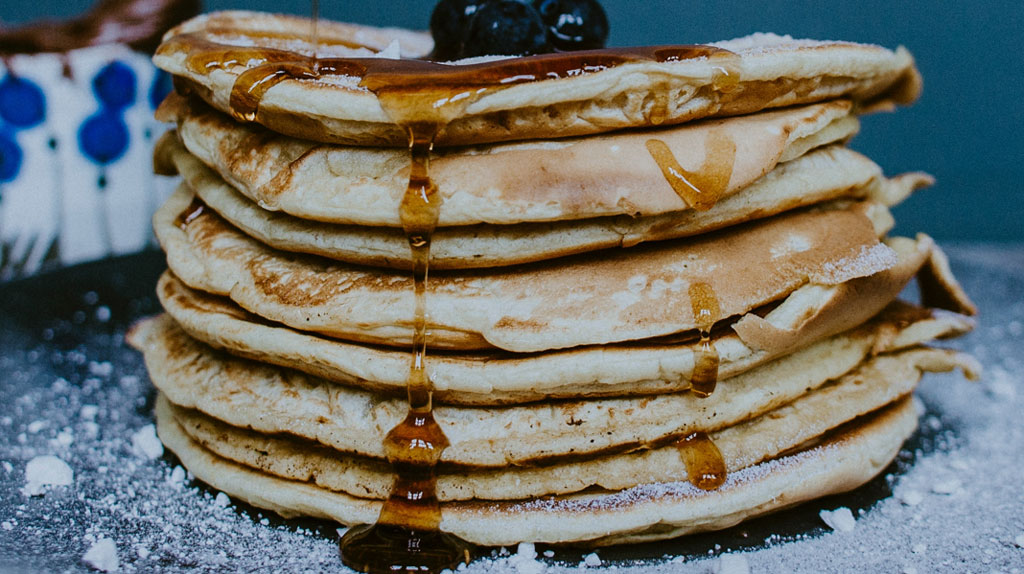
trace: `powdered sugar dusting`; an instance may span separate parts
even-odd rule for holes
[[[725,41],[716,42],[710,45],[722,48],[744,55],[767,55],[803,49],[811,49],[826,46],[855,46],[880,50],[886,50],[880,46],[872,44],[859,44],[851,42],[841,41],[806,39],[795,39],[791,36],[759,32],[746,36]]]
[[[863,245],[856,256],[841,258],[837,260],[826,262],[815,276],[814,280],[822,284],[835,285],[855,278],[868,276],[893,267],[898,261],[898,256],[893,249],[881,243],[868,247]]]
[[[737,554],[723,554],[716,563],[713,572],[716,574],[750,574],[750,567],[748,561],[743,555]]]
[[[124,309],[155,310],[136,293],[120,303],[103,298],[89,305],[106,305],[113,311],[111,321],[99,323],[88,305],[79,323],[70,318],[76,308],[46,323],[32,323],[0,304],[0,462],[0,564],[15,571],[87,572],[82,558],[97,541],[108,538],[116,546],[120,572],[343,572],[338,559],[336,524],[280,520],[193,481],[170,453],[153,460],[133,454],[132,435],[151,423],[152,392],[138,354],[123,347]],[[780,534],[760,535],[751,524],[723,533],[633,548],[599,549],[600,567],[585,567],[585,553],[526,545],[473,562],[464,572],[501,574],[606,572],[706,574],[743,560],[751,573],[790,572],[1024,572],[1024,505],[1019,486],[1024,470],[1024,427],[1019,423],[1024,401],[1024,283],[1024,251],[948,249],[956,273],[983,311],[977,332],[948,344],[976,355],[987,368],[979,384],[966,384],[956,375],[928,375],[919,391],[926,408],[917,452],[906,450],[900,470],[878,482],[893,489],[894,497],[881,492],[865,513],[850,505],[857,528],[835,536],[816,516],[822,506],[810,505],[809,522],[786,535],[791,513],[776,514],[761,522]],[[27,463],[37,456],[56,456],[73,470],[74,483],[30,498],[21,494]],[[683,497],[695,493],[687,483],[629,490],[620,497],[670,492]],[[88,364],[106,362],[113,368],[93,374]],[[75,438],[70,442],[57,440],[63,432]],[[751,474],[734,472],[733,482]],[[835,510],[835,501],[822,507]]]
[[[674,482],[642,485],[614,493],[601,495],[585,495],[569,498],[545,498],[514,504],[507,507],[510,512],[543,511],[573,512],[608,511],[653,502],[659,502],[669,499],[693,498],[707,496],[715,496],[715,492],[702,491],[686,481]],[[830,447],[824,446],[798,453],[794,455],[766,462],[730,474],[720,490],[734,489],[746,483],[762,479],[770,474],[804,463],[810,458],[822,456]]]

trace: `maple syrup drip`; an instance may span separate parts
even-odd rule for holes
[[[718,448],[705,432],[697,431],[676,442],[677,449],[683,462],[687,469],[688,479],[693,486],[703,490],[714,490],[721,486],[727,478],[727,469],[721,453]]]
[[[318,66],[317,62],[319,49],[319,0],[311,0],[311,18],[312,22],[311,27],[312,28],[310,38],[311,38],[312,52],[311,58],[313,70],[316,74]]]
[[[738,88],[741,78],[738,58],[727,55],[717,54],[711,57],[717,65],[714,67],[712,75],[712,86],[720,92],[729,93],[733,92]]]
[[[268,90],[282,81],[288,79],[315,79],[318,73],[316,61],[308,60],[292,62],[277,62],[261,65],[245,71],[236,80],[233,86],[230,97],[230,108],[233,116],[238,121],[252,122],[256,120],[259,110],[260,103]]]
[[[653,89],[651,93],[653,100],[651,105],[647,113],[647,119],[650,124],[657,126],[662,124],[667,120],[669,113],[669,88],[668,84],[662,84]]]
[[[711,287],[707,283],[699,282],[691,285],[689,293],[694,318],[700,334],[699,348],[695,354],[695,363],[691,378],[691,392],[699,397],[706,398],[712,394],[717,384],[719,365],[719,355],[711,337],[711,331],[715,322],[719,321],[721,313],[718,300]]]
[[[682,167],[666,143],[662,140],[652,139],[647,140],[646,146],[651,156],[659,166],[666,180],[685,203],[690,207],[698,211],[705,211],[712,208],[721,198],[727,189],[732,176],[736,154],[736,145],[734,140],[723,131],[715,130],[710,133],[705,145],[705,159],[697,171],[689,171]]]
[[[197,198],[193,198],[191,203],[185,210],[181,212],[175,220],[175,225],[183,230],[192,222],[205,213],[206,208],[206,204],[201,200]]]
[[[448,442],[431,414],[429,392],[418,397],[428,400],[425,409],[413,406],[415,384],[410,384],[410,410],[405,420],[389,432],[383,444],[396,475],[395,482],[375,524],[357,526],[346,532],[338,544],[343,564],[359,571],[373,573],[412,572],[437,573],[445,569],[454,570],[459,563],[469,563],[473,553],[472,546],[453,535],[440,531],[441,512],[436,495],[435,466]],[[411,373],[410,380],[419,377],[426,381],[422,368],[414,368],[420,375]]]
[[[339,543],[342,560],[349,567],[365,572],[389,573],[398,571],[439,572],[470,561],[473,549],[470,544],[450,534],[440,531],[441,513],[436,494],[435,468],[449,442],[432,414],[432,383],[426,370],[427,344],[426,296],[431,238],[440,214],[441,196],[429,176],[429,161],[434,139],[441,125],[425,120],[408,125],[411,163],[409,184],[400,206],[400,217],[412,252],[415,302],[412,358],[407,384],[409,412],[403,421],[389,432],[384,442],[385,451],[396,475],[388,499],[384,502],[376,524],[359,526],[348,531]],[[394,112],[412,114],[414,109],[407,106]]]

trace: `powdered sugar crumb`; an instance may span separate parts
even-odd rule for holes
[[[97,405],[83,405],[80,410],[79,415],[83,420],[88,421],[93,421],[96,419],[99,409]]]
[[[73,484],[74,474],[70,466],[60,458],[50,455],[36,456],[27,463],[25,473],[26,482],[21,492],[26,496],[35,496],[43,494],[52,487],[69,486]]]
[[[164,448],[156,434],[155,425],[151,424],[141,428],[133,434],[131,438],[133,453],[151,460],[158,458],[163,455]]]
[[[81,560],[94,569],[104,572],[114,572],[118,571],[120,567],[117,552],[117,547],[114,541],[108,538],[101,538],[93,543],[83,556]]]
[[[602,560],[596,552],[588,554],[584,557],[583,564],[588,567],[596,567],[601,566]]]
[[[376,53],[371,57],[377,58],[390,59],[394,60],[401,59],[402,52],[399,40],[395,39],[383,50]]]
[[[517,574],[542,574],[546,569],[546,565],[542,562],[536,560],[537,556],[534,543],[519,543],[516,554],[508,558],[509,565],[516,570]]]
[[[185,469],[181,466],[176,466],[172,471],[167,480],[169,484],[177,488],[184,486],[186,475]]]
[[[224,508],[228,507],[231,503],[230,498],[224,492],[218,492],[213,502],[219,507]]]
[[[820,518],[833,530],[839,532],[852,532],[856,526],[856,521],[850,509],[846,507],[840,507],[831,511],[822,509],[819,513]]]
[[[105,378],[110,376],[113,372],[113,365],[109,362],[105,361],[101,362],[91,361],[89,364],[89,371],[93,376]]]

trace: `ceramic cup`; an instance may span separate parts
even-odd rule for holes
[[[154,110],[171,88],[170,78],[152,65],[148,56],[121,45],[100,45],[65,52],[9,56],[0,61],[0,265],[0,280],[35,273],[42,269],[137,251],[153,243],[150,221],[153,211],[172,192],[175,182],[152,173],[152,146],[167,127],[153,120]]]

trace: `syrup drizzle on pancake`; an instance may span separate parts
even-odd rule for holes
[[[668,119],[670,100],[670,86],[666,83],[662,83],[657,89],[652,91],[648,96],[651,100],[651,104],[646,109],[645,117],[650,124],[656,126],[662,125]]]
[[[668,82],[662,82],[655,89],[651,90],[647,97],[651,103],[645,106],[645,118],[650,125],[657,126],[661,125],[669,118],[672,93],[672,85]],[[717,90],[727,94],[733,92],[739,86],[740,76],[735,59],[716,54],[720,59],[719,64],[713,69],[711,85]]]
[[[440,530],[441,513],[436,494],[435,468],[449,442],[432,413],[432,383],[426,370],[427,348],[426,294],[431,237],[440,213],[441,199],[437,187],[429,178],[429,157],[439,125],[428,121],[413,121],[406,124],[409,133],[412,162],[409,184],[400,207],[401,220],[412,252],[415,296],[415,312],[412,361],[407,384],[409,411],[405,420],[389,432],[384,441],[385,450],[396,476],[389,495],[382,508],[376,524],[359,526],[348,531],[339,543],[342,560],[346,565],[364,572],[386,572],[405,571],[438,572],[470,561],[473,549],[469,543]]]
[[[699,282],[691,285],[689,289],[689,294],[694,318],[700,332],[700,349],[695,356],[695,364],[691,378],[691,392],[700,397],[709,397],[714,390],[717,384],[719,365],[719,355],[711,336],[712,327],[721,317],[720,306],[717,297],[711,287],[707,283]]]
[[[676,445],[682,460],[687,469],[688,479],[693,486],[703,490],[713,490],[721,486],[727,478],[727,471],[724,460],[718,448],[705,432],[697,431],[678,441]]]
[[[314,81],[324,76],[346,76],[359,79],[359,86],[374,93],[388,116],[407,131],[411,158],[410,180],[400,207],[401,220],[410,245],[414,270],[415,312],[412,360],[407,385],[409,409],[406,419],[388,433],[383,446],[397,478],[375,524],[351,528],[338,543],[344,564],[365,572],[438,572],[471,560],[472,545],[440,530],[441,514],[436,495],[435,468],[449,442],[432,414],[432,383],[426,370],[428,342],[426,300],[431,238],[441,211],[441,197],[429,174],[430,154],[437,135],[481,96],[522,83],[572,77],[638,61],[669,62],[697,58],[714,58],[721,62],[719,78],[738,82],[738,74],[728,72],[737,56],[728,51],[708,46],[671,46],[609,49],[514,58],[469,65],[447,65],[421,60],[374,58],[317,58],[318,43],[345,44],[332,38],[317,38],[314,24],[313,57],[280,49],[240,47],[217,43],[197,34],[180,34],[162,44],[160,52],[185,52],[190,70],[202,74],[242,67],[246,68],[236,79],[229,99],[233,117],[243,121],[259,121],[260,103],[269,89],[285,80]],[[694,380],[694,389],[713,389],[719,363],[708,333],[720,311],[709,289],[701,301],[714,301],[693,313],[708,324],[701,331],[706,350],[700,357]],[[716,160],[712,176],[692,176],[712,192],[731,176],[731,161]],[[684,439],[681,452],[697,452],[699,461],[711,460],[705,441]],[[664,121],[668,107],[668,88],[658,95],[651,123]],[[719,164],[729,163],[729,173],[721,176]],[[702,478],[714,474],[714,468],[699,471]]]
[[[311,13],[312,17],[310,42],[312,47],[311,63],[315,72],[318,68],[319,36],[319,0],[311,0]]]
[[[736,155],[736,143],[729,135],[722,131],[716,130],[709,134],[705,147],[705,159],[697,171],[689,171],[682,167],[666,143],[658,139],[647,139],[646,146],[650,154],[659,166],[666,180],[685,203],[690,207],[698,211],[710,210],[720,200],[727,188],[733,173]]]
[[[197,33],[184,33],[170,38],[161,45],[159,54],[185,53],[188,68],[197,75],[240,67],[247,68],[236,81],[231,94],[231,108],[238,119],[255,122],[258,118],[260,101],[270,88],[285,80],[313,81],[322,76],[345,76],[360,80],[359,85],[380,96],[382,91],[398,91],[442,107],[454,104],[460,111],[483,95],[523,83],[561,79],[598,72],[621,65],[639,62],[667,63],[700,58],[713,59],[716,63],[715,81],[726,87],[739,83],[738,56],[726,50],[710,46],[686,45],[619,48],[547,54],[462,65],[442,64],[425,60],[377,58],[317,58],[314,65],[309,57],[292,51],[265,47],[236,46],[217,42]],[[656,111],[649,113],[651,123],[663,122],[668,108],[667,84],[665,89],[653,92],[662,114]],[[325,44],[347,44],[333,38],[321,38]],[[267,37],[263,31],[245,34],[255,38]],[[454,114],[445,124],[458,116]]]

